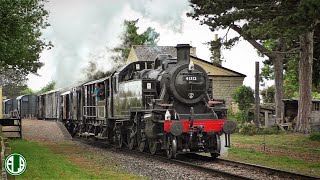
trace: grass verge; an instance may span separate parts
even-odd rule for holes
[[[84,151],[80,151],[79,148],[71,144],[56,144],[42,143],[23,140],[14,140],[10,142],[11,152],[23,154],[27,161],[27,170],[21,175],[16,177],[16,179],[136,179],[140,178],[117,170],[113,164],[107,164],[94,160],[98,159],[97,155],[92,155],[88,159],[89,152]]]
[[[320,176],[320,143],[310,141],[308,137],[304,135],[292,134],[270,135],[266,135],[264,138],[262,135],[248,136],[236,134],[232,136],[232,146],[229,150],[226,159],[235,160],[250,163],[262,165],[275,168],[280,169],[291,171],[299,173]],[[263,144],[265,141],[265,149]]]

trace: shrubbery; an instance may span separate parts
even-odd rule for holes
[[[310,140],[315,141],[319,141],[320,143],[320,132],[314,132],[316,133],[312,133],[309,138]]]
[[[286,132],[279,129],[277,128],[279,127],[262,128],[256,127],[255,124],[251,123],[243,123],[245,124],[241,124],[238,128],[239,128],[239,133],[243,135],[251,135],[249,136],[256,135],[262,135],[281,134]]]

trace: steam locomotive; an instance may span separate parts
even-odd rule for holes
[[[78,85],[72,88],[56,90],[38,95],[37,100],[38,119],[59,119],[63,121],[71,134],[83,137],[91,137],[115,144],[121,148],[126,147],[131,150],[148,151],[152,154],[164,152],[168,158],[176,158],[177,154],[208,152],[214,158],[220,156],[221,142],[220,136],[225,133],[225,146],[230,146],[230,135],[236,130],[236,124],[232,121],[226,119],[226,109],[223,103],[209,98],[209,79],[206,70],[190,61],[190,44],[180,44],[176,45],[177,53],[177,58],[162,53],[153,61],[140,61],[129,63],[118,69],[108,77]],[[99,95],[95,94],[95,89],[99,86],[101,93]]]

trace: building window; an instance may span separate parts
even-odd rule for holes
[[[320,102],[313,102],[312,105],[312,111],[320,111]]]

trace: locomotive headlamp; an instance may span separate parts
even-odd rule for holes
[[[223,131],[227,134],[231,134],[235,132],[236,130],[237,124],[233,121],[230,120],[226,121],[223,125]]]
[[[188,67],[189,71],[193,71],[194,69],[194,64],[192,60],[191,59]]]
[[[183,127],[182,123],[178,121],[174,121],[170,126],[170,130],[171,134],[175,135],[173,136],[178,136],[182,134],[183,132]]]

